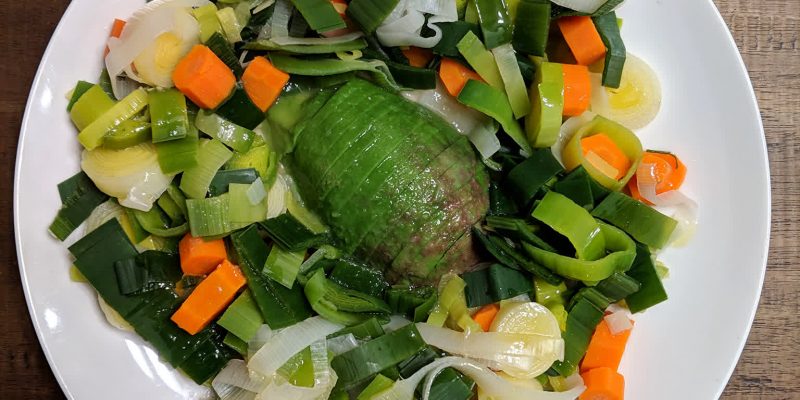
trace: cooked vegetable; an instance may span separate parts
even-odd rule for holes
[[[581,147],[585,158],[588,163],[608,177],[617,180],[623,178],[631,168],[632,162],[613,140],[603,133],[598,133],[591,136],[585,137],[581,139]]]
[[[108,37],[118,38],[120,37],[124,28],[126,24],[126,21],[119,19],[115,18],[113,22],[111,30]],[[104,57],[108,55],[110,50],[107,45],[104,53]]]
[[[677,224],[675,220],[628,196],[618,192],[613,192],[592,211],[592,215],[608,222],[625,231],[638,241],[654,248],[659,249],[665,246]]]
[[[578,368],[578,364],[584,356],[592,335],[596,327],[602,320],[604,313],[610,302],[607,298],[592,288],[584,288],[573,297],[573,304],[570,308],[566,324],[566,329],[562,336],[565,341],[565,349],[563,361],[558,361],[553,365],[553,369],[563,376],[571,376]]]
[[[606,52],[606,48],[591,18],[587,16],[572,16],[560,18],[556,21],[561,32],[578,64],[588,66],[605,56]]]
[[[481,28],[484,37],[488,48],[493,49],[501,45],[508,43],[512,40],[513,31],[513,27],[505,0],[496,1],[490,0],[474,0],[477,10]]]
[[[633,132],[621,125],[600,116],[596,117],[580,128],[569,140],[563,150],[562,160],[567,170],[570,171],[582,165],[592,178],[605,187],[615,191],[621,189],[635,173],[643,153],[640,141]],[[600,153],[584,151],[583,140],[600,134],[606,136],[609,140],[600,142],[605,144]],[[603,157],[604,155],[621,168],[615,167]],[[617,170],[613,177],[602,171],[612,172]],[[617,149],[607,145],[609,141],[613,143]],[[585,143],[590,145],[601,137]],[[624,170],[625,165],[629,165],[628,169]],[[628,164],[624,163],[627,158]]]
[[[645,151],[641,161],[640,166],[647,166],[654,181],[644,183],[655,187],[651,191],[656,195],[680,189],[685,179],[687,171],[686,167],[675,154],[661,152]],[[642,194],[639,189],[642,184],[638,183],[636,174],[628,183],[627,187],[632,197],[637,200],[652,205]]]
[[[51,224],[48,229],[55,237],[62,241],[66,239],[83,221],[87,219],[95,208],[108,199],[108,196],[100,191],[83,171],[82,171],[58,185],[59,192],[62,200],[62,206],[53,222]]]
[[[217,323],[246,344],[255,337],[259,329],[264,323],[259,310],[252,297],[249,291],[245,290],[231,304],[220,317]]]
[[[175,86],[194,103],[204,109],[214,109],[229,97],[235,85],[236,79],[229,67],[215,54],[208,47],[201,45],[195,45],[192,49],[177,65],[172,75]]]
[[[598,75],[593,76],[592,105],[592,110],[596,113],[614,121],[630,129],[640,129],[649,124],[657,115],[661,106],[661,87],[658,77],[649,65],[639,58],[628,52],[621,75],[620,82],[617,88],[602,86]]]
[[[500,309],[500,305],[497,303],[491,303],[480,308],[472,317],[481,327],[482,331],[489,331],[494,320],[497,314]]]
[[[223,31],[217,16],[217,7],[213,4],[207,4],[200,7],[193,9],[192,13],[197,20],[199,25],[200,35],[200,41],[206,43],[215,33],[219,34]]]
[[[468,31],[458,43],[457,47],[460,53],[480,76],[485,81],[493,87],[499,90],[504,90],[503,80],[492,53],[484,47],[479,39],[472,31]]]
[[[174,140],[184,138],[187,134],[189,122],[187,112],[185,97],[177,90],[172,89],[160,91],[155,90],[148,93],[148,102],[152,129],[152,142],[156,143]]]
[[[624,377],[613,369],[609,368],[595,368],[581,374],[587,389],[579,397],[580,400],[594,400],[598,399],[609,400],[622,400],[624,397]]]
[[[186,234],[179,243],[180,261],[181,268],[185,274],[192,275],[207,275],[228,258],[224,242],[222,239],[208,240],[197,237],[192,237],[191,234]]]
[[[548,149],[537,149],[524,161],[511,170],[503,183],[504,188],[523,209],[527,207],[543,186],[563,170],[562,166]]]
[[[523,53],[541,57],[545,56],[546,47],[548,42],[551,19],[551,2],[548,0],[519,0],[514,22],[513,44],[515,49]]]
[[[629,329],[625,331],[615,334],[611,332],[608,324],[604,318],[598,325],[591,339],[585,356],[580,366],[581,373],[597,368],[609,368],[616,371],[621,361],[631,330]]]
[[[323,236],[314,233],[305,226],[295,217],[290,214],[283,214],[265,221],[260,224],[266,231],[269,237],[285,249],[292,251],[297,251],[321,244],[325,240]]]
[[[237,293],[246,283],[245,279],[238,267],[225,260],[196,287],[171,318],[178,326],[193,335],[200,331],[213,319],[223,311],[234,298]]]
[[[530,145],[538,148],[552,146],[558,138],[561,125],[564,103],[564,79],[562,65],[554,63],[542,62],[538,64],[534,79],[530,87],[530,99],[532,106],[531,112],[525,119],[525,128]]]
[[[613,11],[592,18],[598,32],[607,49],[604,66],[602,80],[602,85],[611,88],[619,88],[627,55],[626,48],[620,34],[620,28],[616,13]]]
[[[264,113],[274,103],[289,79],[289,75],[276,68],[268,61],[263,57],[256,57],[250,63],[242,76],[242,82],[245,90],[252,101]]]
[[[278,283],[290,289],[293,287],[296,278],[306,254],[306,250],[296,251],[292,252],[284,249],[277,245],[273,245],[268,256],[262,273]]]
[[[369,0],[354,0],[349,3],[346,13],[349,17],[358,24],[365,34],[369,35],[373,34],[378,27],[386,18],[398,4],[398,0],[383,1]]]
[[[588,110],[591,99],[592,87],[588,67],[577,65],[572,65],[562,64],[562,68],[564,84],[564,108],[562,112],[564,116],[579,116]]]
[[[242,153],[246,153],[250,148],[254,140],[256,134],[251,130],[238,125],[218,115],[205,110],[200,110],[197,114],[194,123],[198,130],[218,140],[237,152]]]
[[[643,245],[637,245],[637,253],[635,261],[631,268],[627,273],[630,277],[641,283],[641,288],[636,292],[626,297],[626,302],[631,312],[636,313],[647,309],[668,299],[668,297],[665,290],[658,273],[656,265],[648,248]]]
[[[218,170],[231,157],[232,153],[219,140],[201,140],[197,155],[198,161],[196,165],[185,170],[181,178],[180,187],[183,192],[191,199],[201,199],[205,198],[210,184]]]
[[[523,117],[531,111],[531,106],[528,95],[527,90],[516,56],[514,49],[509,42],[492,49],[497,66],[503,81],[504,86],[509,102],[514,113],[514,118],[518,119]]]
[[[479,111],[491,117],[501,124],[505,131],[520,148],[526,151],[530,151],[530,146],[514,116],[508,99],[501,89],[497,89],[480,81],[474,80],[469,80],[459,94],[458,99],[461,103]]]
[[[98,85],[92,85],[80,91],[76,88],[69,106],[70,117],[77,129],[81,131],[109,110],[115,105],[115,101]]]
[[[143,110],[147,104],[147,94],[145,90],[140,88],[130,94],[103,113],[95,118],[87,125],[82,129],[78,135],[79,142],[88,150],[94,149],[102,144],[104,136],[110,131],[117,127],[124,121],[129,119]],[[81,107],[77,110],[82,110],[79,100],[73,108],[72,113],[77,113],[76,106]]]
[[[237,78],[242,76],[244,71],[235,52],[233,47],[222,34],[218,32],[214,32],[207,40],[204,40],[204,44],[226,64],[234,73]],[[213,16],[216,20],[216,15]]]
[[[419,68],[423,68],[427,66],[433,58],[433,54],[431,50],[418,47],[411,46],[406,49],[402,50],[403,55],[407,58],[410,66]]]

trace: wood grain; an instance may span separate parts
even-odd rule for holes
[[[800,127],[800,10],[800,0],[715,0],[730,28],[750,73],[762,112],[769,152],[773,187],[773,223],[769,264],[759,310],[743,355],[722,399],[758,399],[779,400],[800,398],[800,297],[797,289],[800,285],[800,240],[800,212],[796,203],[800,197]],[[4,322],[0,334],[0,399],[61,399],[63,395],[49,368],[33,331],[20,283],[14,245],[12,211],[12,184],[18,132],[29,88],[41,55],[56,24],[69,2],[65,0],[52,0],[44,2],[5,2],[0,9],[0,51],[4,58],[0,65],[0,172],[0,274],[0,320]]]

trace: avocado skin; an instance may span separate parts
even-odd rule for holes
[[[478,261],[469,229],[485,215],[488,208],[488,174],[466,138],[460,135],[444,120],[418,105],[360,79],[355,79],[342,86],[314,115],[303,121],[302,128],[295,131],[295,151],[288,158],[287,164],[307,205],[325,221],[340,248],[382,270],[393,280],[408,279],[416,283],[431,283],[447,272],[463,272]]]

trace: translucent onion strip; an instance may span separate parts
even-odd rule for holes
[[[254,375],[251,375],[244,361],[235,359],[229,361],[225,368],[220,371],[215,377],[212,382],[212,387],[221,400],[251,400],[266,386],[264,380]]]
[[[282,330],[269,339],[262,348],[258,350],[248,363],[248,367],[252,370],[266,376],[271,376],[294,355],[318,340],[324,339],[326,336],[343,328],[343,326],[326,320],[318,315]]]

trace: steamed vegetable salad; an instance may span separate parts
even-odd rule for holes
[[[63,205],[49,231],[63,241],[86,220],[85,235],[68,248],[75,258],[72,276],[93,285],[109,321],[120,328],[136,330],[168,362],[198,383],[210,383],[222,399],[472,399],[623,399],[624,380],[617,371],[632,325],[628,312],[639,312],[667,299],[661,280],[667,270],[653,259],[692,219],[694,203],[678,192],[687,170],[677,156],[663,151],[645,151],[633,131],[654,119],[660,104],[659,83],[647,64],[626,52],[613,0],[443,0],[248,0],[166,0],[150,2],[126,21],[114,20],[99,84],[80,81],[70,95],[68,110],[83,148],[81,172],[57,186]],[[672,207],[683,224],[650,206]]]

